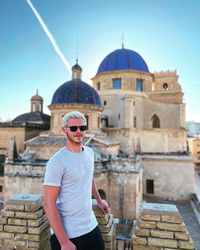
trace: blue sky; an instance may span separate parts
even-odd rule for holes
[[[106,55],[112,51],[121,47],[121,37],[123,32],[125,47],[136,51],[144,58],[151,72],[158,71],[177,70],[179,81],[185,94],[184,99],[186,106],[186,119],[200,121],[199,111],[200,107],[200,76],[199,72],[200,44],[200,0],[142,0],[138,1],[132,0],[103,0],[99,1],[91,0],[79,0],[75,1],[63,0],[30,0],[37,10],[53,36],[59,48],[72,67],[75,63],[77,49],[79,54],[79,63],[83,69],[83,80],[91,85],[91,79],[96,73],[99,65]],[[1,90],[0,107],[0,118],[4,120],[13,119],[18,115],[30,111],[30,99],[35,94],[37,88],[44,101],[44,112],[49,114],[48,106],[51,102],[54,91],[62,84],[71,79],[71,75],[56,52],[26,0],[0,0],[0,86]]]

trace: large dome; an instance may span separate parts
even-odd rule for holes
[[[97,73],[97,75],[101,73],[102,72],[131,69],[145,72],[149,72],[148,67],[146,63],[142,57],[136,52],[135,51],[123,48],[122,49],[118,49],[112,52],[104,58],[99,67]]]
[[[74,103],[83,104],[90,104],[95,105],[102,106],[99,95],[98,94],[95,89],[86,83],[80,80],[75,79],[77,80],[72,80],[65,83],[58,88],[55,92],[52,99],[51,105],[56,104],[70,104]]]

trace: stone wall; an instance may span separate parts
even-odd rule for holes
[[[121,142],[120,149],[124,152],[128,154],[132,149],[137,152],[150,153],[164,153],[182,151],[186,151],[187,149],[186,134],[186,130],[176,129],[136,129],[132,128],[132,129],[109,128],[103,128],[103,131],[107,133],[108,136]]]
[[[183,199],[188,198],[194,191],[195,180],[194,177],[194,167],[193,163],[194,159],[189,155],[181,154],[183,155],[175,155],[159,154],[155,155],[151,154],[145,154],[142,156],[143,160],[143,166],[144,170],[143,175],[143,194],[153,195],[158,197]],[[153,193],[149,193],[147,190],[147,180],[153,180]]]
[[[7,148],[2,153],[6,153],[4,152],[8,150],[7,149],[9,143],[10,137],[15,136],[16,140],[17,148],[18,152],[23,152],[24,150],[25,132],[25,127],[0,127],[0,148]]]
[[[137,224],[135,228],[134,233],[132,237],[133,241],[134,250],[157,249],[155,250],[168,249],[194,249],[194,244],[178,211],[175,205],[166,205],[154,203],[144,203],[139,217],[138,216]]]
[[[139,207],[142,200],[143,189],[142,188],[142,164],[140,160],[135,164],[132,160],[123,160],[113,161],[109,163],[111,164],[106,166],[108,171],[100,171],[96,168],[95,175],[94,173],[94,178],[97,188],[103,190],[106,196],[106,200],[107,200],[110,206],[115,217],[122,219],[120,220],[127,219],[132,220],[136,218]]]
[[[23,163],[15,162],[5,163],[4,178],[4,200],[5,202],[11,197],[17,194],[22,193],[43,194],[43,185],[45,169],[45,163]]]

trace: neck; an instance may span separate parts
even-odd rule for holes
[[[78,145],[74,145],[68,142],[68,144],[66,146],[67,149],[73,152],[82,152],[82,144]]]

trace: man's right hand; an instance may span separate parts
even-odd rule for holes
[[[61,245],[61,250],[77,250],[76,246],[70,241],[68,242],[70,243],[63,245]]]

